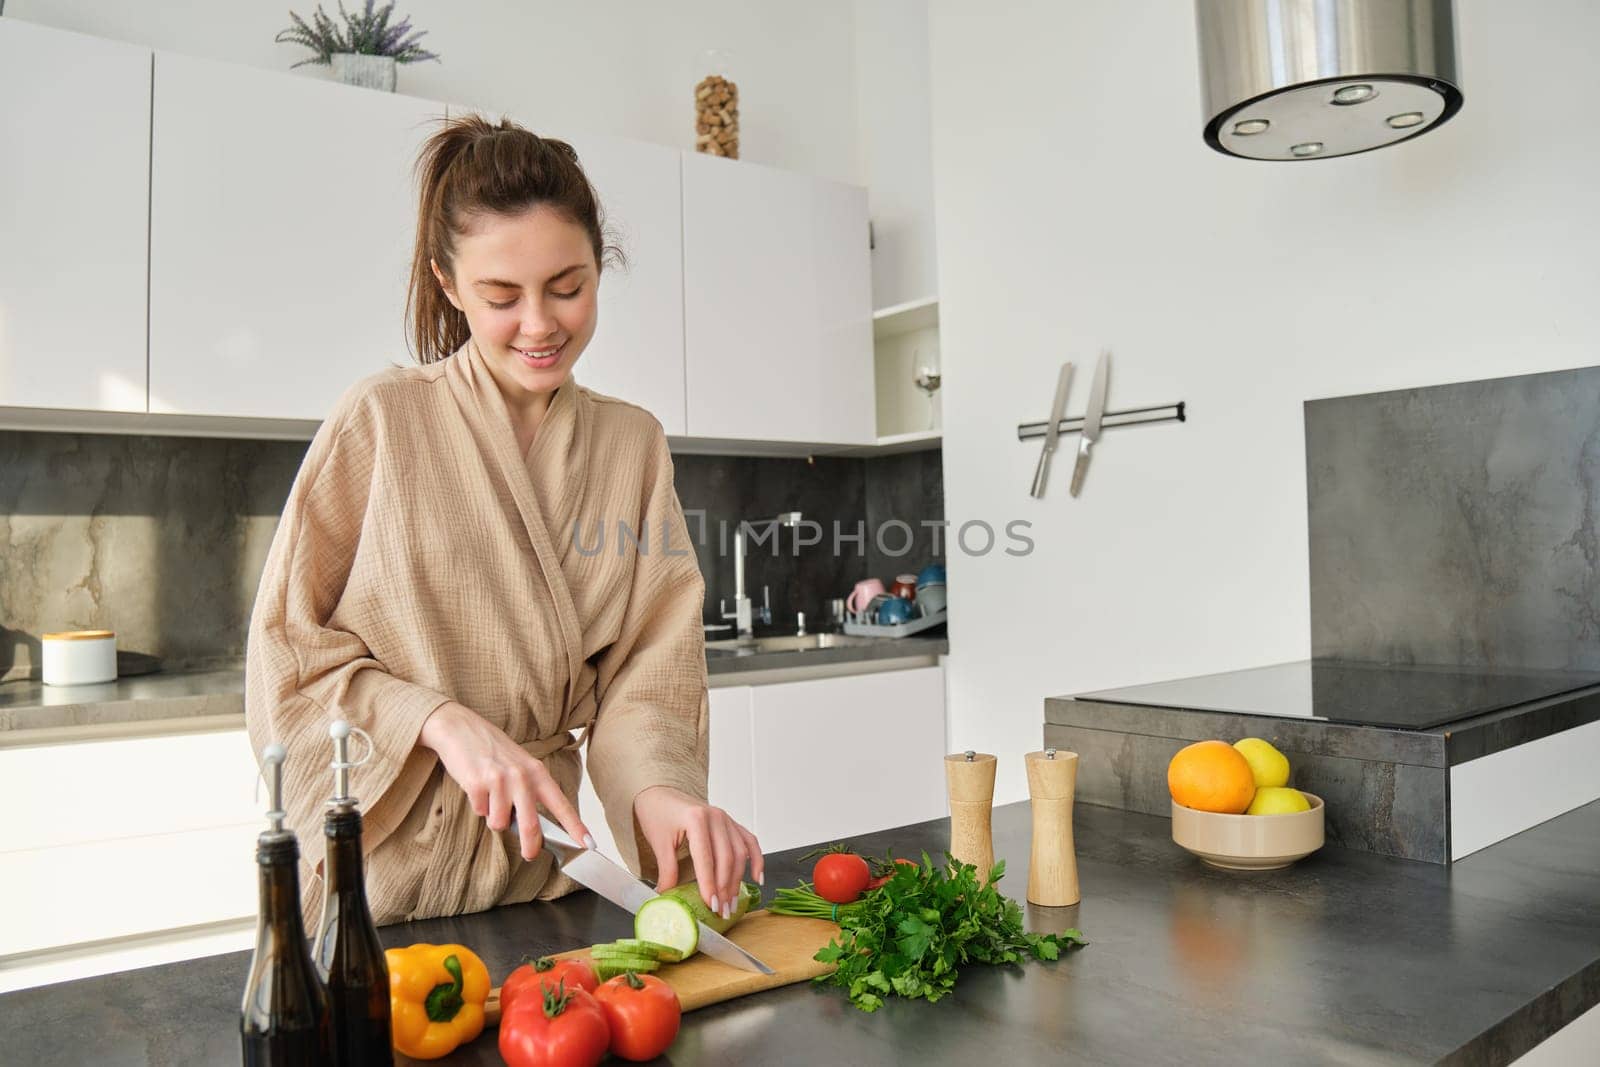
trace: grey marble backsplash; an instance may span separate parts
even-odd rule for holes
[[[0,431],[0,679],[38,676],[40,633],[63,629],[108,628],[118,632],[118,649],[160,656],[168,668],[199,667],[239,661],[257,584],[282,506],[306,447],[305,443]]]
[[[59,629],[108,628],[117,631],[119,650],[159,656],[168,670],[235,664],[242,658],[251,605],[276,525],[306,443],[191,438],[0,431],[0,680],[38,676],[39,634]],[[930,529],[920,523],[943,519],[942,468],[938,451],[864,459],[792,459],[675,456],[677,491],[691,519],[691,537],[702,524],[707,535],[696,548],[707,583],[707,619],[715,614],[719,597],[732,597],[732,524],[796,509],[821,526],[821,543],[796,547],[790,529],[752,549],[746,575],[758,601],[762,585],[769,586],[775,626],[791,626],[798,610],[819,629],[829,596],[841,596],[857,578],[873,573],[888,580],[933,558]],[[904,557],[887,557],[875,544],[874,530],[894,518],[906,523],[919,538]],[[847,541],[834,553],[834,525],[846,535],[865,529],[864,547]],[[726,549],[719,543],[719,525],[727,528]]]
[[[1307,402],[1305,409],[1309,518],[1312,655],[1394,663],[1600,670],[1600,367]]]

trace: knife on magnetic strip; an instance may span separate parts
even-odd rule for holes
[[[1079,496],[1089,465],[1092,447],[1100,439],[1108,388],[1110,351],[1101,351],[1091,386],[1091,392],[1081,432],[1078,454],[1070,485],[1070,496]]]
[[[637,879],[627,870],[594,850],[586,849],[575,841],[557,824],[542,814],[539,820],[545,843],[563,872],[577,882],[634,915],[643,904],[657,895],[649,885]],[[734,967],[767,975],[775,973],[768,965],[704,923],[698,922],[699,952]]]
[[[1051,459],[1058,445],[1059,424],[1063,417],[1073,372],[1073,364],[1069,361],[1062,364],[1058,374],[1058,380],[1042,449],[1037,465],[1030,493],[1035,498],[1042,498],[1046,487]]]

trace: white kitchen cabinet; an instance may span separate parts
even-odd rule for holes
[[[152,54],[148,49],[45,27],[15,18],[0,18],[0,141],[5,161],[0,168],[0,406],[135,412],[145,411],[149,156]]]
[[[208,924],[249,919],[258,907],[253,840],[265,826],[265,795],[255,796],[256,765],[244,729],[219,732],[0,749],[0,810],[35,813],[36,817],[10,820],[0,827],[0,851],[8,909],[29,921],[0,926],[0,958]]]
[[[634,403],[654,413],[668,435],[686,434],[683,279],[683,245],[680,190],[680,152],[662,146],[599,136],[583,136],[570,139],[601,202],[609,242],[619,243],[629,263],[625,268],[603,271],[597,331],[574,371],[578,381],[590,388]]]
[[[753,686],[710,689],[710,750],[708,792],[710,803],[722,808],[743,826],[754,831],[757,824],[755,807],[754,760]]]
[[[686,152],[683,158],[684,296],[688,434],[693,437],[861,445],[875,443],[874,370],[866,196],[864,189],[752,164]]]
[[[864,833],[941,817],[947,813],[943,765],[945,734],[943,667],[932,667],[751,687],[752,759],[756,833],[768,853],[804,845],[836,841]]]
[[[421,99],[161,52],[155,58],[151,204],[149,405],[152,412],[221,416],[321,419],[351,383],[390,366],[411,363],[403,318],[416,221],[412,166],[444,105]]]

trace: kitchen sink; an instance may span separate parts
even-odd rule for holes
[[[711,641],[706,642],[707,652],[725,654],[747,654],[801,651],[872,644],[879,639],[828,633],[799,635],[779,635]]]

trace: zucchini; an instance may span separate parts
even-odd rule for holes
[[[642,956],[652,957],[663,963],[678,962],[681,958],[680,953],[675,949],[663,944],[635,938],[625,938],[612,943],[615,947],[633,952]]]
[[[654,961],[646,961],[643,965],[637,964],[623,963],[616,960],[597,960],[595,967],[596,975],[599,981],[604,982],[629,972],[638,973],[649,973],[658,969],[660,964]]]
[[[626,967],[642,971],[653,971],[659,968],[660,962],[651,958],[634,955],[615,953],[602,954],[591,952],[591,957],[596,965],[602,964],[611,966]]]
[[[686,958],[698,951],[699,937],[698,923],[703,923],[711,930],[724,933],[747,914],[760,900],[760,889],[752,883],[741,883],[739,898],[729,918],[725,919],[710,910],[702,899],[697,883],[689,882],[672,888],[644,903],[636,913],[635,932],[637,940],[649,941],[680,953],[680,958]]]

